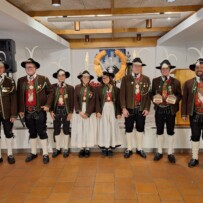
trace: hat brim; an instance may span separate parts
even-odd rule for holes
[[[69,72],[65,72],[66,79],[67,78],[71,77],[70,76],[70,73]],[[58,73],[57,72],[53,74],[53,77],[57,79]]]
[[[83,75],[84,74],[81,74],[76,77],[79,79],[81,79]],[[94,76],[90,75],[88,76],[90,76],[90,80],[94,79]]]
[[[189,66],[190,70],[194,71],[196,67],[196,64],[192,64]]]
[[[114,73],[104,72],[103,71],[103,75],[104,75],[114,78],[115,76],[115,74]]]
[[[173,69],[177,67],[175,66],[170,66],[169,65],[170,69]],[[157,66],[156,69],[161,69],[163,67],[161,66]]]
[[[135,63],[132,62],[128,62],[127,65],[133,65]],[[141,64],[141,66],[146,66],[146,64]]]
[[[31,63],[29,64],[34,64],[38,70],[39,67],[40,69],[40,64],[37,62],[25,61],[21,63],[21,66],[24,68],[26,68],[26,64]]]

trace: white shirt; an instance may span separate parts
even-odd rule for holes
[[[36,73],[32,76],[28,75],[27,76],[28,81],[31,81],[36,78],[37,74]]]
[[[0,83],[2,83],[4,81],[5,75],[6,74],[2,74],[0,77]]]

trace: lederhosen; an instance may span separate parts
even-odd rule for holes
[[[29,130],[30,138],[31,139],[37,138],[37,135],[39,135],[40,139],[46,139],[48,138],[46,130],[47,130],[46,122],[47,118],[47,116],[46,112],[42,110],[38,104],[37,85],[37,83],[36,78],[31,81],[26,80],[25,89],[25,123],[26,125]]]
[[[141,99],[141,95],[142,77],[143,77],[141,74],[139,78],[135,78],[134,87],[134,97],[133,99],[134,109],[131,109],[127,108],[128,112],[129,112],[129,116],[127,117],[125,117],[125,128],[127,133],[128,133],[132,132],[134,127],[134,122],[136,125],[135,127],[138,132],[144,132],[145,122],[146,118],[147,117],[143,116],[142,111],[140,111]]]
[[[191,131],[192,133],[191,140],[195,142],[200,141],[201,133],[203,137],[203,82],[197,82],[195,79],[192,90],[195,96],[194,97],[193,106],[194,104],[193,110],[194,112],[192,116],[190,116],[190,121]]]
[[[159,104],[156,110],[155,115],[155,120],[157,128],[157,135],[162,135],[164,132],[164,126],[166,122],[167,134],[170,135],[174,135],[175,119],[176,115],[174,115],[172,114],[171,105],[166,103],[166,100],[169,94],[172,94],[171,82],[171,78],[165,81],[163,81],[162,77],[160,77],[160,81],[159,90],[156,92],[162,95],[163,101],[161,104]]]
[[[54,125],[54,136],[56,136],[60,134],[61,130],[61,123],[63,126],[63,133],[66,135],[70,135],[70,121],[67,121],[67,117],[69,112],[66,102],[66,99],[72,95],[68,95],[67,90],[65,86],[61,87],[57,86],[55,94],[54,106],[54,110],[55,118],[53,123]]]

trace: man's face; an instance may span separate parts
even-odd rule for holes
[[[31,63],[27,63],[25,67],[25,68],[27,75],[32,76],[36,73],[36,68],[35,64]]]
[[[60,83],[65,81],[66,78],[65,73],[61,73],[63,74],[58,74],[57,78]]]
[[[86,85],[90,82],[90,76],[83,75],[81,79],[83,84]]]
[[[196,65],[195,72],[197,76],[202,78],[203,76],[203,64],[201,64],[197,66]]]
[[[5,68],[3,64],[0,64],[0,76],[5,72]]]
[[[110,80],[109,76],[105,75],[102,77],[102,80],[104,84],[108,84],[110,81]]]
[[[168,76],[170,73],[170,68],[168,67],[163,67],[162,66],[161,71],[162,76]]]
[[[142,69],[142,65],[134,64],[132,64],[132,71],[134,74],[138,74],[141,73]]]

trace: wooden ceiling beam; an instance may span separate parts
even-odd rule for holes
[[[36,11],[31,11],[27,12],[27,14],[33,17],[51,16],[73,16],[90,15],[115,14],[119,15],[120,14],[137,14],[152,13],[171,12],[181,12],[192,11],[196,11],[202,8],[203,6],[201,5],[191,5],[187,6],[178,6],[158,7],[143,7],[131,8],[127,8],[99,9],[93,9],[73,10],[56,10]]]
[[[112,30],[112,28],[104,28],[100,29],[81,29],[80,31],[70,30],[51,30],[57,34],[62,35],[74,35],[91,34],[109,34],[113,33]],[[133,32],[137,33],[137,32],[141,33],[150,32],[167,32],[171,30],[173,28],[171,27],[155,27],[150,29],[144,28],[126,28],[114,29],[114,34],[117,33],[128,33]]]
[[[158,37],[143,37],[141,41],[137,41],[136,38],[114,38],[114,40],[113,40],[110,38],[108,38],[90,39],[90,42],[85,42],[84,39],[75,40],[77,39],[75,39],[69,40],[71,50],[72,49],[84,49],[101,48],[105,48],[120,47],[118,48],[127,47],[155,47],[157,44]]]

